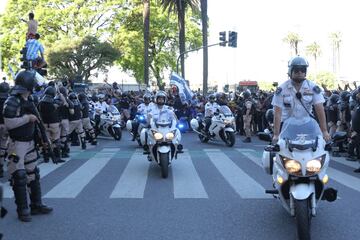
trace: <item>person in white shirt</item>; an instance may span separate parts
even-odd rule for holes
[[[218,111],[219,107],[218,103],[215,102],[216,98],[217,97],[213,94],[212,93],[209,97],[209,103],[208,101],[205,105],[205,120],[204,118],[205,124],[205,133],[207,133],[208,135],[209,128],[211,124],[211,120],[215,113]]]
[[[314,107],[324,139],[327,141],[332,140],[327,129],[326,119],[323,104],[325,101],[320,88],[313,82],[307,79],[306,80],[307,67],[309,66],[308,62],[304,57],[296,56],[289,61],[288,66],[288,75],[290,79],[281,84],[277,89],[272,100],[272,104],[274,107],[274,129],[273,144],[278,141],[281,128],[281,123],[290,117],[302,118],[307,117],[314,117],[312,113],[312,107]]]

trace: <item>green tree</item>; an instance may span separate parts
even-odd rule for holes
[[[174,16],[170,16],[163,11],[157,1],[150,1],[151,14],[150,25],[151,25],[149,43],[149,59],[150,77],[156,79],[158,87],[162,85],[165,74],[175,68],[176,64],[176,52],[178,44],[177,32],[177,21]],[[142,23],[143,1],[133,1],[131,5],[122,13],[127,16],[114,34],[112,39],[114,46],[122,52],[122,58],[118,60],[123,70],[134,76],[140,84],[144,82],[144,62],[143,21]],[[187,27],[188,44],[193,47],[197,47],[201,45],[201,32],[198,25],[198,19],[193,17],[189,14],[186,18]]]
[[[74,79],[78,76],[81,76],[85,82],[89,82],[92,76],[99,71],[105,72],[108,66],[112,65],[114,61],[120,57],[120,52],[116,49],[106,42],[100,42],[95,36],[87,36],[81,40],[68,39],[65,41],[61,41],[53,51],[51,51],[48,57],[48,61],[50,66],[50,70],[57,76],[61,76],[68,79]]]
[[[287,36],[283,39],[284,42],[289,44],[291,50],[294,50],[295,55],[298,55],[299,51],[298,50],[298,45],[302,40],[299,34],[293,32],[289,32]]]
[[[144,26],[144,81],[147,86],[149,86],[149,48],[150,28],[150,0],[143,0],[144,8],[143,12]]]
[[[186,50],[186,43],[185,32],[186,20],[185,22],[186,16],[186,11],[188,7],[191,7],[194,12],[199,12],[199,0],[162,0],[161,3],[164,9],[164,10],[168,10],[169,14],[173,13],[177,14],[178,21],[179,35],[179,54],[184,53]],[[181,74],[184,79],[185,79],[185,57],[183,54],[181,57]]]
[[[95,36],[100,39],[105,40],[109,37],[109,31],[115,19],[120,22],[120,17],[121,11],[118,11],[125,5],[126,0],[78,0],[74,1],[54,0],[9,0],[5,13],[1,16],[0,21],[1,28],[0,33],[2,36],[2,50],[4,61],[4,65],[7,65],[9,61],[18,62],[20,56],[19,52],[25,43],[25,34],[27,30],[26,24],[19,19],[27,19],[28,12],[34,12],[35,18],[39,23],[38,31],[41,36],[41,41],[45,48],[45,55],[50,52],[54,44],[68,38],[81,38],[88,35]]]
[[[318,58],[321,54],[321,50],[320,45],[315,42],[307,46],[306,47],[306,53],[314,58],[315,72],[316,74],[317,72],[317,60]]]

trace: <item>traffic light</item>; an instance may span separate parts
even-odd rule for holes
[[[229,39],[228,46],[230,47],[232,47],[236,48],[237,46],[237,32],[233,31],[229,31]]]
[[[224,31],[220,32],[219,31],[219,36],[220,44],[218,45],[222,46],[226,46],[226,32]]]
[[[27,49],[25,46],[24,49],[23,47],[21,51],[20,49],[20,52],[22,55],[20,59],[22,61],[22,65],[19,67],[26,69],[28,68],[28,62],[26,58],[27,50]]]

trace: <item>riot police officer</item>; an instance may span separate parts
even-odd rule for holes
[[[86,149],[85,133],[83,128],[82,121],[82,106],[78,99],[76,94],[75,92],[71,92],[69,95],[70,102],[71,101],[72,101],[74,108],[74,114],[70,115],[69,116],[69,133],[71,133],[75,130],[78,135],[79,137],[80,135],[81,145],[82,149]]]
[[[251,141],[251,123],[253,119],[255,111],[255,108],[253,100],[251,98],[251,94],[249,90],[247,90],[243,92],[244,104],[244,108],[242,112],[243,113],[243,117],[244,129],[246,138],[242,141],[246,143],[252,142]]]
[[[279,138],[281,122],[292,116],[297,118],[310,117],[314,117],[311,112],[313,105],[315,110],[323,136],[326,141],[329,141],[331,138],[328,132],[323,104],[325,101],[320,88],[313,82],[307,79],[306,78],[307,69],[309,65],[307,60],[301,56],[296,56],[289,61],[288,66],[288,75],[290,79],[281,84],[277,89],[272,101],[272,105],[274,106],[274,131],[273,142],[277,142]]]
[[[33,108],[33,103],[29,101],[29,97],[36,83],[35,76],[35,72],[29,71],[20,71],[15,78],[15,85],[11,92],[11,96],[6,101],[4,107],[4,123],[8,130],[10,138],[9,145],[9,158],[8,170],[11,177],[11,184],[14,192],[15,200],[17,207],[17,212],[19,220],[30,223],[31,219],[30,213],[33,215],[38,214],[49,214],[53,209],[43,204],[41,197],[40,174],[37,164],[37,155],[34,142],[35,124],[39,121],[37,117],[28,110]],[[27,189],[30,193],[30,206],[31,212],[29,209],[27,197]]]
[[[8,132],[4,124],[3,109],[4,104],[6,100],[8,97],[10,88],[8,83],[4,82],[3,81],[0,85],[0,178],[2,178],[4,173],[3,171],[3,167],[7,153],[8,137]]]
[[[55,98],[56,92],[55,87],[50,86],[45,89],[43,98],[40,101],[38,106],[39,112],[44,123],[47,135],[52,143],[54,151],[54,156],[57,162],[65,162],[61,158],[61,153],[60,130],[60,121],[59,108],[65,101],[65,99]],[[44,152],[44,161],[47,162],[49,161],[49,153]]]
[[[73,114],[74,114],[74,108],[73,103],[69,100],[68,96],[68,92],[67,88],[63,87],[60,87],[59,90],[60,94],[64,97],[65,101],[62,106],[59,107],[59,111],[61,120],[60,125],[61,131],[60,135],[61,143],[61,157],[65,158],[69,157],[70,148],[69,148],[68,144],[69,126],[69,116]]]
[[[90,105],[88,100],[86,94],[82,92],[83,93],[79,93],[78,98],[82,107],[82,123],[84,130],[88,133],[90,137],[90,141],[92,145],[96,145],[97,143],[95,131],[91,124],[91,122],[89,116],[89,111]]]

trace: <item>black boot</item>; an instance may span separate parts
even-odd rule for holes
[[[246,137],[243,141],[245,143],[250,143],[251,142],[251,138],[250,137]]]
[[[49,161],[49,153],[48,152],[44,150],[43,153],[43,158],[45,163],[48,163]]]
[[[31,202],[30,206],[31,210],[31,215],[48,214],[54,210],[52,208],[47,206],[42,203],[41,194],[40,177],[39,170],[37,167],[35,170],[35,180],[34,180],[29,183],[30,193],[30,198]]]
[[[97,140],[95,138],[91,140],[91,145],[97,145]]]
[[[3,178],[4,174],[3,166],[4,165],[0,164],[0,178]]]
[[[66,161],[62,159],[61,158],[61,151],[59,147],[55,147],[53,150],[54,152],[54,156],[56,160],[57,163],[62,163]]]
[[[67,152],[66,148],[62,147],[61,150],[61,157],[64,158],[69,158],[70,157],[68,153]]]
[[[360,173],[360,168],[356,169],[355,168],[354,172],[359,173]]]
[[[143,147],[144,151],[143,153],[144,155],[149,154],[150,154],[149,147],[146,143]]]
[[[82,149],[86,149],[86,141],[84,137],[81,137],[81,147]]]
[[[29,209],[27,201],[27,195],[26,182],[27,180],[26,171],[23,169],[19,170],[18,170],[12,174],[12,184],[14,193],[15,201],[17,208],[18,219],[21,221],[26,222],[31,222],[31,218]]]

